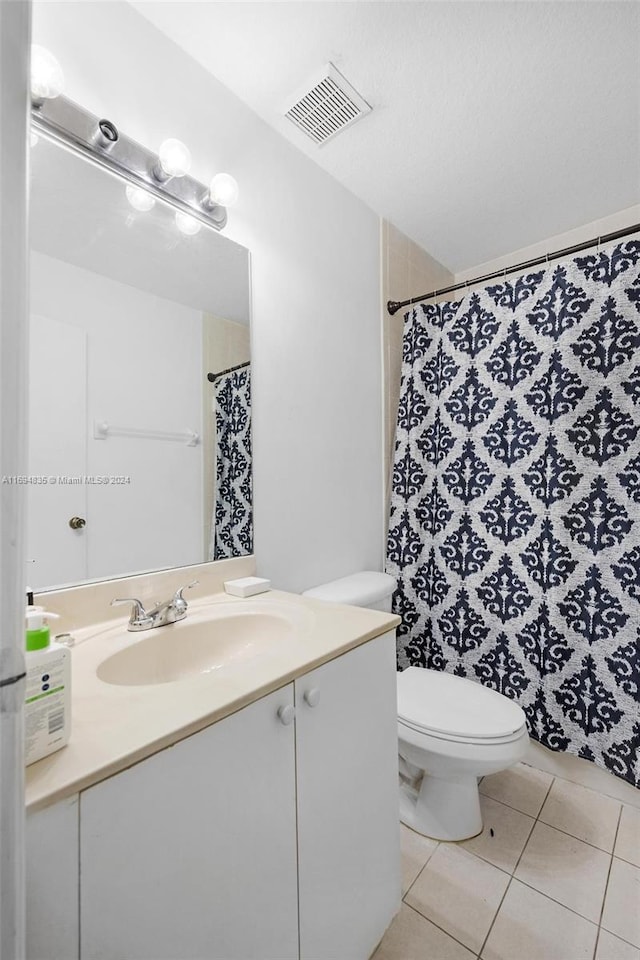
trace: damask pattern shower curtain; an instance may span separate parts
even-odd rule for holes
[[[251,414],[250,367],[224,374],[216,380],[214,391],[216,438],[215,450],[216,464],[215,496],[210,553],[210,559],[216,560],[250,554],[253,550]]]
[[[631,241],[491,285],[454,302],[420,305],[405,317],[401,395],[397,426],[387,570],[398,579],[393,608],[403,618],[398,637],[398,668],[417,665],[473,678],[521,703],[532,736],[553,750],[566,750],[593,761],[639,786],[640,695],[640,242]]]

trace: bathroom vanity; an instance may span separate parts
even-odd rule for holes
[[[187,621],[139,634],[127,633],[124,620],[82,629],[74,651],[74,727],[70,746],[28,769],[28,960],[202,959],[220,960],[367,960],[399,907],[400,897],[394,616],[273,592],[249,602],[217,593],[193,603]],[[179,678],[154,682],[138,672],[130,684],[125,671],[145,668],[130,660],[133,647],[154,642],[170,646],[172,637],[198,667]],[[208,630],[228,652],[206,673],[193,650]],[[253,642],[247,619],[263,616],[272,620],[267,644]],[[120,655],[119,670],[107,683],[102,665]],[[229,636],[238,636],[243,635],[229,662]],[[278,632],[277,617],[290,625],[289,633]]]

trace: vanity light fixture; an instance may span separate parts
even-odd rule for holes
[[[213,178],[208,189],[189,174],[191,155],[185,144],[174,138],[164,140],[157,154],[120,131],[110,119],[99,118],[61,93],[63,82],[62,70],[52,53],[36,45],[32,49],[32,138],[41,134],[88,158],[127,180],[127,200],[137,211],[145,212],[151,209],[156,199],[167,201],[177,210],[176,225],[183,234],[194,236],[203,223],[220,231],[227,223],[227,207],[237,200],[238,185],[232,176],[220,173]]]
[[[126,196],[128,201],[133,208],[140,212],[149,212],[155,205],[155,199],[148,191],[130,184],[126,188]]]
[[[162,142],[159,150],[158,161],[153,168],[153,175],[159,182],[163,183],[172,178],[179,178],[185,176],[189,171],[191,164],[191,156],[187,146],[173,137]]]
[[[109,150],[118,142],[119,134],[117,127],[110,121],[103,118],[98,121],[93,136],[93,144],[102,150]]]
[[[203,199],[202,204],[205,209],[211,209],[216,206],[222,206],[226,208],[234,204],[238,200],[239,190],[237,182],[231,175],[225,173],[219,173],[214,176],[210,183],[209,188]]]
[[[200,230],[202,225],[199,221],[189,214],[178,211],[175,215],[175,222],[177,227],[180,232],[187,236],[195,236]]]
[[[46,100],[50,100],[59,96],[64,86],[64,76],[60,64],[52,53],[47,49],[38,45],[31,45],[31,76],[30,80],[32,104],[36,107],[41,107]]]

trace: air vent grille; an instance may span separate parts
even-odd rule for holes
[[[321,145],[371,111],[371,107],[364,100],[351,86],[332,64],[328,64],[305,88],[303,92],[292,99],[285,109],[285,116],[317,144]]]

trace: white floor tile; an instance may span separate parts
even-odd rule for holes
[[[450,844],[440,844],[405,897],[406,902],[474,952],[479,952],[509,882],[509,875],[460,848]]]
[[[537,816],[543,804],[550,785],[553,779],[552,775],[521,763],[510,769],[484,778],[480,786],[480,793],[506,804],[523,813],[533,817]]]
[[[400,836],[402,871],[402,896],[405,894],[437,847],[438,841],[425,837],[401,823],[400,828]]]
[[[640,949],[629,944],[605,930],[601,929],[599,934],[597,950],[596,951],[595,960],[640,960]]]
[[[539,816],[539,820],[610,853],[612,853],[621,806],[619,802],[575,783],[557,778],[553,784]]]
[[[608,931],[640,948],[640,869],[624,861],[613,857],[602,920],[602,926]]]
[[[598,927],[539,893],[513,879],[509,888],[482,953],[482,960],[592,960]]]
[[[537,821],[514,876],[581,915],[597,923],[600,917],[611,859],[610,855],[592,846],[542,823]]]
[[[640,810],[631,806],[623,805],[614,854],[618,857],[640,867]]]
[[[509,873],[512,873],[523,850],[534,825],[533,819],[504,804],[485,796],[480,797],[483,820],[483,830],[481,834],[459,844],[463,848],[490,862]]]
[[[475,955],[419,914],[409,907],[403,904],[399,913],[390,926],[371,960],[474,960]]]

